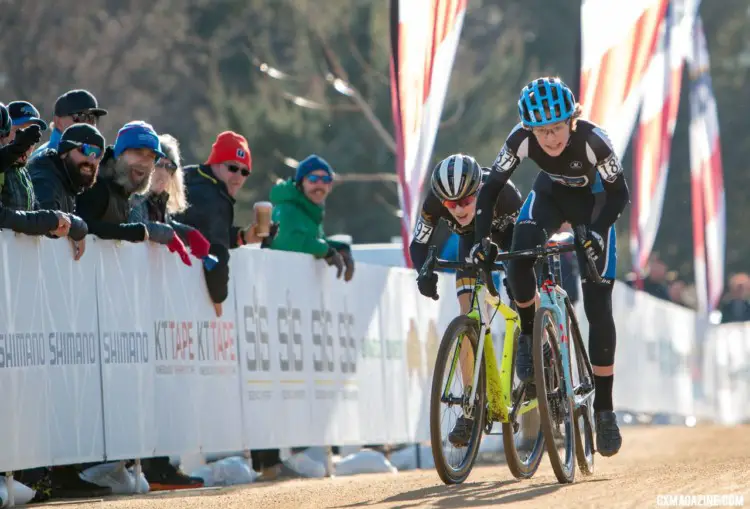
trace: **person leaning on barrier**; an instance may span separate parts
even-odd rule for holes
[[[354,261],[349,246],[325,238],[322,225],[325,211],[325,201],[333,187],[334,173],[328,162],[314,153],[299,163],[294,178],[277,183],[270,191],[270,200],[274,206],[273,221],[279,224],[276,237],[268,244],[271,249],[307,253],[319,258],[323,258],[329,265],[336,266],[338,279],[344,272],[344,280],[348,282],[352,279],[354,271]]]
[[[149,188],[151,175],[156,162],[163,154],[157,134],[149,124],[141,121],[134,121],[124,125],[118,133],[114,146],[106,148],[99,167],[99,171],[96,181],[92,187],[78,196],[76,206],[84,220],[88,223],[90,232],[100,238],[133,242],[149,241],[149,226],[141,222],[129,224],[128,219],[130,208],[130,196],[136,193],[143,193]],[[181,255],[186,253],[182,245]]]
[[[172,135],[164,134],[159,136],[161,148],[166,155],[157,161],[148,191],[143,194],[135,194],[130,197],[131,207],[129,218],[131,222],[148,224],[150,240],[167,246],[171,252],[177,251],[174,246],[180,239],[189,245],[192,253],[196,258],[204,259],[209,255],[210,243],[197,229],[174,220],[171,215],[183,212],[187,206],[185,188],[178,141]],[[189,257],[184,263],[191,265]]]
[[[175,220],[198,229],[211,242],[210,253],[218,259],[218,263],[210,270],[204,266],[204,272],[209,294],[218,317],[222,316],[222,303],[226,300],[228,293],[230,249],[238,248],[243,245],[259,243],[262,239],[257,236],[255,224],[243,229],[234,225],[234,214],[235,196],[242,187],[250,174],[252,164],[251,155],[247,140],[239,134],[230,131],[226,131],[219,134],[212,146],[211,152],[205,164],[184,167],[188,201],[188,208],[183,212],[174,216]]]
[[[15,210],[3,205],[0,209],[0,228],[11,230],[29,235],[42,235],[51,234],[57,236],[67,236],[71,227],[71,218],[66,213],[49,210],[31,210],[27,211]],[[13,141],[0,147],[0,174],[4,175],[8,171],[13,171],[19,160],[23,160],[26,156],[27,152],[39,139],[39,126],[31,126],[14,132],[12,128],[12,121],[8,110],[4,104],[0,103],[0,142],[8,141],[13,133]]]

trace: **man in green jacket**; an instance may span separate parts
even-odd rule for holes
[[[274,206],[273,221],[278,224],[278,231],[270,246],[271,249],[307,253],[319,258],[325,259],[328,264],[336,266],[339,279],[345,268],[344,277],[345,281],[350,281],[354,272],[354,262],[348,245],[325,239],[322,225],[324,217],[325,201],[332,189],[334,173],[329,164],[322,158],[313,154],[299,163],[294,178],[279,183],[273,187],[270,193],[270,200]]]

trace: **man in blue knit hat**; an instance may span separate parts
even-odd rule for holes
[[[271,190],[270,199],[274,206],[273,221],[279,225],[277,233],[269,248],[280,250],[308,253],[316,257],[325,259],[328,264],[336,266],[338,278],[344,272],[344,281],[350,281],[354,272],[354,263],[349,246],[326,239],[323,230],[325,202],[333,187],[334,173],[329,163],[319,156],[312,154],[299,163],[294,178],[276,184]]]
[[[143,223],[130,223],[128,219],[130,208],[129,197],[135,193],[142,194],[149,188],[151,175],[159,158],[165,157],[157,134],[151,125],[142,121],[133,121],[126,124],[119,130],[114,146],[107,147],[101,160],[96,183],[77,198],[77,211],[88,225],[90,233],[104,239],[122,240],[132,242],[141,242],[149,239],[148,225]],[[183,260],[189,260],[188,252],[178,236],[169,250],[175,250]]]

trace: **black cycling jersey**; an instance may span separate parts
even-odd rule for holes
[[[414,267],[419,268],[426,261],[427,250],[436,227],[441,219],[446,223],[450,230],[461,236],[471,236],[474,232],[476,217],[467,226],[461,226],[437,196],[430,192],[422,205],[421,212],[416,224],[410,248],[410,252]],[[490,232],[493,236],[504,231],[515,222],[523,201],[521,194],[512,182],[508,181],[494,201],[493,213],[490,218]],[[489,180],[490,170],[483,168],[482,186]]]
[[[493,164],[491,175],[479,195],[477,206],[477,222],[475,237],[477,242],[490,233],[492,223],[480,212],[491,205],[522,160],[528,158],[534,161],[542,171],[534,184],[535,188],[552,194],[556,188],[578,189],[587,194],[605,191],[607,198],[604,206],[591,226],[595,231],[606,232],[623,211],[629,200],[629,194],[620,163],[605,132],[597,125],[589,121],[578,119],[575,131],[571,132],[568,144],[561,154],[555,157],[548,155],[539,144],[534,134],[519,123],[511,132]]]

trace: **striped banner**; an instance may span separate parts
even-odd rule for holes
[[[633,270],[638,274],[643,274],[648,264],[660,222],[665,192],[672,139],[679,107],[683,65],[691,49],[692,27],[699,2],[691,0],[671,0],[659,30],[659,42],[643,79],[644,92],[638,130],[634,148],[633,201],[630,218],[630,244]]]
[[[394,131],[397,144],[397,169],[399,180],[399,196],[402,213],[402,234],[406,267],[412,267],[408,248],[419,211],[422,185],[430,169],[430,161],[466,10],[467,0],[391,0],[391,84]]]
[[[580,101],[583,109],[583,115],[606,130],[609,135],[618,157],[622,158],[633,128],[642,96],[642,83],[648,66],[659,40],[659,28],[666,11],[668,0],[633,0],[629,2],[613,2],[609,0],[583,0],[581,11],[581,56],[582,60]]]
[[[700,313],[707,313],[716,309],[723,291],[726,236],[725,198],[717,107],[711,84],[709,55],[701,20],[699,16],[694,24],[692,53],[688,60],[690,76],[690,148],[695,278]]]

